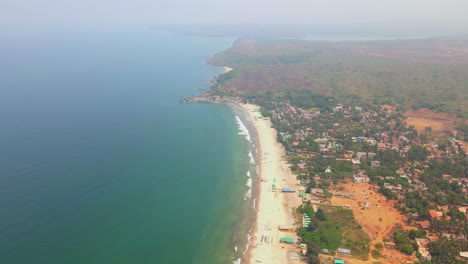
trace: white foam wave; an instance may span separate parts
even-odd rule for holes
[[[251,164],[255,164],[255,160],[251,151],[249,153],[250,162]]]
[[[249,246],[251,242],[251,238],[250,231],[249,232],[247,235],[247,242],[244,252],[243,250],[243,254],[244,256],[247,252],[249,248]]]
[[[252,142],[251,139],[249,132],[245,125],[237,115],[236,117],[236,121],[238,125],[240,132],[238,134],[243,136],[250,142]]]
[[[233,260],[233,264],[241,264],[241,258],[238,259],[234,261]]]
[[[246,174],[248,178],[246,184],[248,188],[249,186],[249,188],[244,197],[244,200],[248,199],[246,198],[251,198],[252,185],[252,181],[250,171],[246,171],[248,172]]]

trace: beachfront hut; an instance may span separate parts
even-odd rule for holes
[[[290,188],[284,187],[283,189],[282,187],[282,192],[287,193],[291,193],[296,192],[294,190]]]
[[[293,226],[287,225],[279,225],[278,228],[279,230],[286,231],[293,230]]]
[[[345,264],[344,260],[336,258],[333,260],[333,263],[336,264]]]
[[[350,249],[338,248],[337,251],[339,254],[346,255],[351,255],[351,251]]]
[[[281,237],[280,239],[280,243],[285,243],[290,244],[294,243],[294,239],[293,238]]]

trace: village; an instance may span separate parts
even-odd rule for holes
[[[332,250],[321,248],[318,255],[322,263],[371,263],[378,260],[382,263],[411,263],[431,261],[430,244],[443,240],[467,242],[468,226],[468,205],[465,144],[459,131],[446,131],[447,135],[437,135],[428,127],[422,132],[404,123],[404,116],[396,110],[388,107],[366,107],[355,105],[337,105],[326,111],[319,108],[306,109],[293,106],[291,102],[272,102],[257,100],[256,103],[262,106],[262,114],[271,119],[274,128],[278,130],[278,141],[284,145],[292,171],[297,175],[300,185],[276,189],[285,193],[296,192],[302,199],[304,206],[311,205],[317,213],[317,208],[340,207],[352,211],[359,226],[370,238],[366,251],[356,255],[350,249],[342,247]],[[313,217],[303,211],[299,225],[308,230]],[[462,261],[467,259],[467,251],[451,252],[454,259]],[[302,240],[302,247],[306,246],[306,242]]]
[[[271,114],[272,121],[280,130],[280,140],[290,152],[290,161],[293,162],[292,170],[297,172],[303,184],[309,188],[301,194],[305,203],[321,203],[341,206],[353,210],[355,216],[371,236],[374,243],[382,243],[385,248],[393,249],[398,248],[408,255],[415,255],[421,260],[432,260],[428,248],[429,242],[444,238],[467,240],[467,193],[468,179],[454,169],[446,168],[440,169],[441,175],[434,174],[436,168],[431,169],[434,163],[455,163],[465,158],[464,142],[456,138],[458,131],[451,131],[451,136],[442,141],[431,136],[430,127],[421,135],[412,127],[407,128],[403,125],[401,116],[384,108],[367,109],[359,106],[344,107],[340,105],[333,107],[331,112],[322,114],[319,109],[306,110],[294,107],[287,103],[277,103]],[[396,243],[393,238],[398,226],[403,230],[418,229],[425,232],[424,238],[413,238],[417,246],[415,253]],[[395,252],[389,252],[385,256],[395,256]],[[410,259],[401,254],[400,260]],[[350,187],[342,182],[353,182]],[[460,251],[460,257],[466,254]]]
[[[360,238],[368,244],[361,246],[358,254],[346,247],[322,248],[316,254],[322,263],[372,263],[376,261],[383,263],[431,263],[430,243],[435,249],[438,242],[442,244],[463,242],[463,249],[468,245],[468,187],[466,147],[462,131],[432,131],[431,126],[418,131],[414,126],[406,124],[404,114],[390,106],[371,106],[322,104],[322,108],[303,108],[294,106],[291,101],[273,102],[259,98],[214,96],[207,92],[203,96],[191,98],[184,102],[238,103],[249,102],[261,105],[261,116],[271,121],[272,127],[278,131],[278,141],[284,146],[291,171],[298,177],[298,186],[283,186],[273,182],[270,191],[298,195],[302,200],[303,206],[310,206],[314,211],[307,213],[303,210],[296,216],[297,224],[278,226],[280,231],[286,232],[279,242],[289,244],[296,242],[287,233],[295,229],[301,238],[301,230],[315,231],[309,227],[316,220],[313,216],[319,208],[341,208],[352,212],[360,230],[367,234],[369,238]],[[468,252],[453,248],[451,253],[456,261],[467,261]],[[299,237],[298,248],[304,255],[309,254],[311,245]]]

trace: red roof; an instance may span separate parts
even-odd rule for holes
[[[437,211],[433,210],[429,210],[429,213],[432,219],[437,220],[441,220],[439,215],[438,215]]]

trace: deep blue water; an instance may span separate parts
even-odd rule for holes
[[[197,88],[208,88],[209,81],[222,70],[201,62],[232,44],[233,39],[192,37],[159,32],[137,32],[60,34],[2,37],[0,48],[0,263],[230,263],[239,256],[233,254],[233,237],[238,236],[241,211],[245,209],[246,171],[252,169],[247,154],[251,145],[239,133],[234,113],[224,105],[183,105],[176,103],[180,97],[198,93]]]

